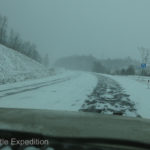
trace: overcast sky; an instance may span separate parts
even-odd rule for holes
[[[108,57],[113,58],[130,56],[136,58],[138,54],[137,50],[137,46],[143,45],[145,47],[150,48],[150,0],[0,0],[0,13],[7,16],[9,21],[9,26],[19,32],[23,39],[32,41],[37,45],[38,49],[42,54],[49,53],[51,59],[54,59],[63,56],[75,54],[92,54],[97,57],[101,58],[104,57]]]

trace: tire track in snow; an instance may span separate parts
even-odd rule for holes
[[[109,78],[102,75],[97,75],[96,73],[96,75],[98,79],[98,83],[96,87],[93,91],[91,95],[88,96],[88,98],[82,106],[80,110],[80,111],[89,112],[95,112],[105,114],[111,114],[116,115],[129,116],[140,117],[140,116],[137,112],[135,105],[135,103],[130,100],[130,95],[126,94],[120,85],[114,80]]]
[[[66,77],[58,79],[57,79],[47,82],[34,83],[34,84],[24,86],[12,88],[1,90],[0,91],[0,98],[3,98],[4,97],[13,95],[18,94],[25,92],[36,90],[40,88],[41,88],[54,85],[54,84],[58,84],[72,79],[72,78],[76,78],[78,75],[74,76]]]

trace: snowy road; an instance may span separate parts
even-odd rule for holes
[[[79,72],[71,72],[67,71],[67,72],[51,77],[38,80],[34,80],[12,84],[11,84],[0,86],[0,107],[19,108],[27,108],[44,109],[63,110],[67,110],[78,111],[84,102],[84,101],[87,97],[88,94],[92,92],[97,83],[97,81],[96,77],[89,73]]]
[[[0,90],[0,98],[13,95],[25,92],[30,91],[36,90],[43,87],[50,86],[52,85],[61,83],[72,79],[76,77],[74,76],[70,77],[66,77],[58,79],[48,81],[42,82],[31,84],[24,86],[22,86],[11,88]]]
[[[82,106],[83,107],[79,110],[86,112],[95,112],[105,114],[121,115],[126,116],[131,116],[138,117],[140,116],[137,112],[134,102],[130,100],[130,95],[128,95],[118,83],[119,82],[117,82],[109,77],[107,77],[103,75],[97,74],[98,82],[98,83],[93,92],[93,93],[88,96],[88,98]]]
[[[138,112],[138,114],[139,114],[144,118],[150,118],[150,88],[147,88],[147,82],[148,78],[150,81],[150,77],[146,77],[132,76],[114,76],[106,75],[106,76],[111,78],[118,82],[124,89],[124,91],[130,95],[130,99],[136,104],[136,108]]]
[[[93,74],[88,72],[67,71],[47,78],[32,80],[24,82],[2,85],[0,87],[0,107],[17,108],[47,109],[56,110],[78,111],[93,112],[101,113],[106,114],[110,114],[130,116],[139,117],[139,116],[143,117],[150,118],[150,107],[147,100],[150,95],[149,89],[144,88],[144,84],[139,82],[133,78],[126,77],[116,76],[97,74]],[[143,98],[143,92],[147,98]]]

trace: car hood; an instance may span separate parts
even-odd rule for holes
[[[139,142],[150,143],[150,120],[148,119],[137,118],[117,116],[107,115],[98,114],[94,113],[74,112],[70,111],[56,111],[48,110],[28,109],[24,109],[4,108],[0,108],[0,130],[7,130],[29,132],[46,136],[58,137],[77,138],[95,138],[112,139],[127,140]]]

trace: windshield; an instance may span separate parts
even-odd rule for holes
[[[137,118],[145,118],[150,119],[150,41],[149,43],[150,35],[150,0],[70,0],[1,0],[0,3],[0,108],[38,109],[47,110],[66,111],[82,112],[86,113],[99,114]]]

